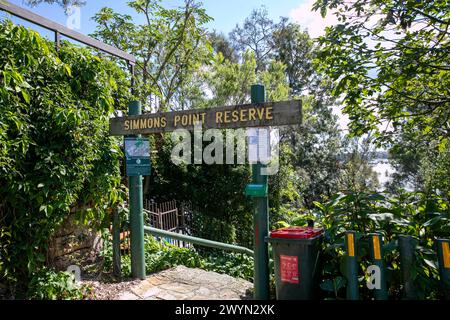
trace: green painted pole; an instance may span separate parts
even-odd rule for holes
[[[268,226],[268,197],[255,197],[254,222],[254,298],[258,300],[265,300],[269,299],[269,264],[268,245],[265,240],[269,233]],[[252,164],[252,183],[257,184],[268,184],[268,179],[267,175],[262,175],[261,170],[267,166],[260,163]],[[265,103],[265,88],[261,85],[252,85],[251,90],[251,103]]]
[[[117,277],[121,277],[121,262],[120,241],[120,224],[119,213],[117,208],[114,208],[113,211],[113,275]]]
[[[414,285],[414,280],[412,277],[411,268],[413,265],[415,257],[415,241],[412,236],[406,235],[399,235],[398,242],[398,246],[400,254],[400,269],[402,274],[404,297],[404,299],[409,300],[417,300],[416,289]]]
[[[130,210],[131,256],[131,269],[133,278],[145,279],[145,267],[144,244],[144,234],[143,211],[143,199],[142,176],[129,176],[129,202]],[[129,104],[129,115],[139,115],[142,113],[141,108],[141,103],[138,101],[131,101]]]
[[[381,233],[374,233],[369,235],[370,237],[370,248],[372,263],[380,268],[380,289],[374,289],[374,295],[376,300],[387,300],[388,296],[386,280],[385,275],[384,256],[383,249],[383,239]]]
[[[450,300],[450,239],[437,239],[437,247],[439,267],[441,286],[446,300]]]
[[[359,294],[358,271],[358,266],[356,248],[357,248],[356,233],[355,231],[347,231],[345,235],[345,242],[346,254],[345,259],[347,259],[345,266],[346,276],[347,281],[346,296],[347,300],[359,300]]]

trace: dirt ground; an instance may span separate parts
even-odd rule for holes
[[[91,288],[91,294],[86,299],[93,300],[113,300],[115,296],[119,295],[122,292],[128,291],[131,288],[139,284],[143,280],[123,279],[120,281],[116,280],[108,275],[103,276],[99,279],[94,278],[82,279],[81,284],[86,285]]]

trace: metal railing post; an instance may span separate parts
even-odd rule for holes
[[[55,48],[57,53],[59,53],[60,49],[61,39],[61,34],[57,31],[55,31]]]
[[[376,300],[388,300],[388,295],[387,288],[385,276],[384,255],[383,248],[383,239],[381,233],[374,233],[369,235],[370,237],[370,250],[372,262],[375,265],[379,267],[380,272],[379,276],[380,286],[379,288],[374,288],[374,295]]]
[[[346,276],[345,274],[347,280],[346,297],[349,300],[359,300],[359,294],[358,271],[358,266],[356,248],[357,248],[356,233],[355,231],[347,231],[345,235],[345,240],[346,256],[344,257],[346,260],[345,266]]]

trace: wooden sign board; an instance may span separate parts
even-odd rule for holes
[[[183,111],[178,111],[163,113],[152,113],[135,116],[118,117],[110,119],[110,135],[122,135],[149,134],[169,132],[179,129],[186,129],[192,131],[196,123],[201,123],[203,129],[209,129],[213,128],[222,129],[229,129],[253,127],[260,127],[290,125],[300,124],[302,119],[301,104],[301,100],[294,100],[292,101],[241,105],[221,107],[205,109],[194,109]]]

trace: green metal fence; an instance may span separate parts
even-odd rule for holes
[[[343,258],[346,259],[345,266],[344,275],[347,281],[347,287],[346,296],[347,300],[356,300],[360,299],[359,292],[359,278],[360,276],[358,268],[358,252],[362,235],[358,235],[355,231],[346,231],[345,236],[345,254]],[[400,269],[402,276],[403,298],[409,300],[417,299],[416,289],[414,283],[412,268],[416,253],[416,241],[413,237],[406,235],[398,235],[398,251],[400,255]],[[382,233],[378,232],[366,235],[365,241],[368,241],[370,252],[370,262],[378,271],[377,279],[378,286],[373,288],[373,295],[376,300],[388,300],[388,291],[386,279],[386,270],[383,238]],[[441,289],[445,299],[450,300],[450,239],[437,239],[435,243],[438,261]]]

